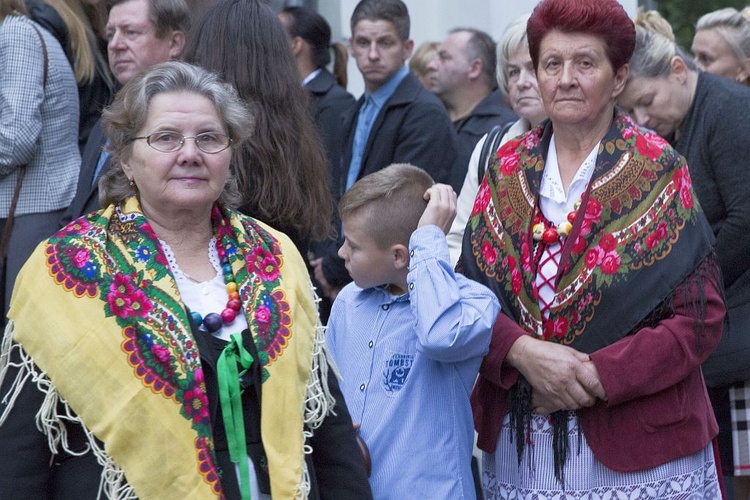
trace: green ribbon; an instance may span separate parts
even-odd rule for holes
[[[251,500],[249,469],[243,411],[242,406],[240,380],[253,363],[252,357],[243,347],[241,333],[231,334],[231,339],[220,355],[217,365],[219,392],[223,420],[226,431],[230,460],[234,463],[239,465],[241,495],[243,500]]]

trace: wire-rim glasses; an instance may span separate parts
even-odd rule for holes
[[[145,136],[135,137],[131,140],[145,139],[148,145],[159,152],[168,153],[175,152],[181,149],[184,144],[186,139],[192,139],[195,143],[197,148],[205,153],[212,154],[218,153],[230,147],[232,139],[225,134],[210,132],[202,133],[192,137],[183,135],[179,133],[166,131],[158,131]]]

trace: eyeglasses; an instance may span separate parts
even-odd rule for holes
[[[155,132],[147,136],[135,137],[131,140],[145,139],[149,146],[158,151],[166,153],[175,152],[182,148],[186,139],[192,139],[195,143],[197,148],[205,153],[212,154],[218,153],[228,148],[232,142],[231,138],[223,134],[210,132],[199,134],[193,137],[187,137],[181,134],[173,132]]]

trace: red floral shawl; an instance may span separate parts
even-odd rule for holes
[[[568,345],[582,352],[591,353],[627,335],[666,299],[681,282],[711,253],[713,240],[712,232],[694,195],[686,161],[656,134],[642,130],[620,111],[616,111],[610,129],[600,144],[596,166],[587,193],[583,198],[571,236],[564,243],[556,291],[557,300],[550,310],[551,331],[544,331],[535,285],[536,271],[532,233],[533,218],[538,209],[538,194],[553,126],[547,121],[524,135],[505,144],[498,152],[480,187],[466,231],[459,271],[495,290],[505,312],[530,334]]]

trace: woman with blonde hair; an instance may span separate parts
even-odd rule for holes
[[[730,7],[708,13],[701,17],[696,24],[696,30],[691,49],[697,66],[704,71],[729,78],[741,83],[750,84],[750,21],[740,12]]]
[[[500,147],[510,140],[539,125],[547,116],[539,91],[536,75],[529,53],[526,26],[531,13],[527,13],[510,22],[496,47],[497,60],[496,75],[500,90],[508,98],[511,107],[521,118],[499,130],[502,136],[498,138],[496,151],[485,151],[490,145],[485,146],[489,139],[489,134],[480,139],[472,153],[467,171],[458,199],[457,214],[447,235],[448,244],[451,255],[451,262],[455,265],[460,255],[463,236],[481,180],[480,176],[494,157]]]
[[[750,469],[750,433],[746,429],[743,407],[749,403],[748,391],[750,376],[750,343],[744,341],[750,331],[750,262],[746,257],[750,251],[750,170],[747,165],[750,149],[745,130],[746,110],[750,108],[750,88],[706,71],[700,71],[689,57],[676,45],[670,25],[655,11],[639,14],[636,20],[637,30],[636,47],[630,62],[630,75],[624,91],[617,102],[641,125],[657,132],[685,157],[696,194],[715,236],[715,252],[722,272],[728,320],[722,340],[716,351],[703,365],[703,372],[719,427],[718,443],[723,471],[726,476],[746,474]],[[748,498],[748,482],[744,479],[735,483],[736,498]]]
[[[419,45],[409,60],[408,66],[410,71],[419,79],[423,86],[429,90],[431,88],[431,84],[429,76],[431,71],[428,66],[429,66],[430,62],[436,57],[440,43],[432,41],[426,41]]]
[[[86,9],[80,0],[41,0],[41,3],[30,2],[30,17],[54,34],[63,48],[74,72],[78,88],[80,110],[78,143],[79,150],[83,150],[91,128],[101,115],[102,108],[110,102],[114,93],[115,85],[97,35],[89,17],[89,12],[95,12],[92,5]],[[52,16],[40,7],[44,5],[51,7],[58,16]]]

